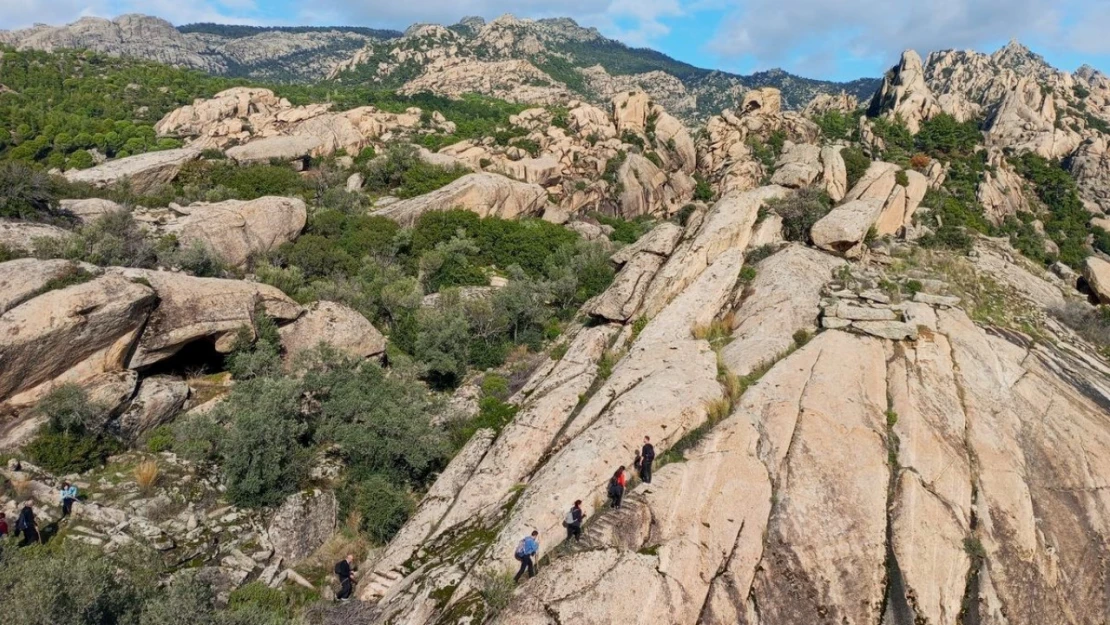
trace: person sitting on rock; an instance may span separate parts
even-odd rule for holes
[[[352,568],[354,560],[353,554],[347,554],[346,558],[341,560],[335,565],[334,570],[335,574],[340,578],[341,588],[336,598],[341,601],[346,601],[350,599],[353,591],[353,584],[355,580],[355,574]]]
[[[608,495],[610,503],[610,507],[615,508],[620,508],[626,484],[626,477],[625,475],[626,467],[622,464],[609,481],[608,490]]]
[[[585,515],[581,508],[582,500],[576,500],[564,519],[563,524],[567,531],[567,538],[568,542],[572,537],[577,542],[580,540],[582,525]]]
[[[22,548],[32,544],[41,543],[41,538],[37,527],[33,510],[33,502],[28,499],[25,503],[16,521],[15,532],[17,536],[22,533],[23,539],[20,544]]]
[[[535,567],[533,559],[538,553],[538,538],[539,532],[535,529],[530,535],[523,538],[518,545],[514,553],[514,558],[520,562],[520,567],[514,578],[514,582],[518,583],[523,574],[527,571],[530,579],[535,576]]]
[[[639,454],[640,462],[639,469],[640,477],[642,482],[650,484],[652,476],[652,465],[655,458],[655,451],[649,436],[645,436],[642,448]]]
[[[71,514],[73,504],[78,498],[78,491],[76,486],[72,485],[68,482],[63,482],[60,492],[62,504],[62,517],[65,518]]]

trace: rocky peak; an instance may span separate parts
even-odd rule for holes
[[[922,121],[928,120],[941,112],[941,107],[926,83],[924,67],[920,56],[913,50],[905,50],[899,64],[887,72],[882,85],[872,100],[870,114],[902,119],[911,132],[916,133]]]

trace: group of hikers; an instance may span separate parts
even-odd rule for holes
[[[23,547],[33,544],[42,544],[43,538],[37,523],[33,500],[26,500],[17,517],[13,527],[9,527],[8,521],[5,513],[0,511],[0,539],[6,538],[10,532],[13,537],[23,537],[18,546]],[[62,520],[72,515],[72,506],[78,499],[78,488],[68,482],[63,482],[59,491],[62,511]]]
[[[520,567],[514,578],[517,583],[526,572],[530,578],[535,576],[535,560],[539,550],[539,531],[533,531],[530,535],[523,538],[518,544],[514,552],[514,558],[520,563]],[[652,466],[655,459],[655,451],[649,436],[645,436],[643,446],[636,454],[633,465],[638,471],[640,479],[643,483],[651,484],[652,474]],[[616,509],[621,508],[623,498],[627,485],[626,466],[621,465],[609,480],[607,494],[610,508]],[[566,539],[579,541],[582,533],[582,526],[586,517],[581,507],[583,500],[575,500],[572,507],[566,514],[562,523],[567,533]]]

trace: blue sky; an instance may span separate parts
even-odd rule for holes
[[[652,47],[694,65],[742,73],[779,67],[805,76],[841,80],[878,75],[896,62],[901,49],[913,48],[922,53],[943,48],[968,48],[991,52],[1015,37],[1062,69],[1072,70],[1085,63],[1110,71],[1110,0],[936,0],[911,2],[892,0],[560,0],[353,0],[0,0],[0,28],[19,28],[38,22],[62,24],[87,14],[108,17],[131,11],[157,15],[177,24],[199,21],[262,24],[356,25],[402,29],[413,22],[453,23],[465,15],[480,15],[489,19],[510,11],[519,17],[568,16],[632,45]]]

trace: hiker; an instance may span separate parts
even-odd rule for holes
[[[622,464],[611,478],[608,487],[608,495],[610,502],[610,507],[615,508],[620,508],[623,495],[625,491],[626,481],[625,473],[626,467]]]
[[[514,558],[521,563],[520,568],[514,578],[514,583],[518,583],[523,574],[527,571],[530,579],[535,576],[535,569],[533,558],[538,554],[538,538],[539,532],[535,529],[530,536],[527,536],[520,541],[514,553]]]
[[[341,560],[335,565],[334,570],[335,574],[339,577],[341,584],[340,592],[336,596],[337,600],[344,601],[349,600],[353,591],[353,584],[355,580],[355,574],[352,568],[354,560],[353,554],[347,554],[346,558]]]
[[[0,539],[5,538],[9,532],[9,528],[5,513],[0,511]]]
[[[67,482],[63,482],[60,492],[62,503],[62,517],[65,518],[71,514],[73,502],[77,501],[78,496],[77,487]]]
[[[17,519],[15,527],[15,535],[19,536],[22,532],[23,539],[20,544],[22,548],[34,543],[41,543],[41,538],[37,527],[33,510],[33,502],[29,499],[25,503]]]
[[[576,500],[573,506],[568,512],[563,522],[563,524],[567,531],[567,539],[568,541],[573,537],[576,542],[580,540],[582,525],[585,515],[581,508],[582,500]]]
[[[652,475],[652,466],[655,456],[655,451],[649,436],[645,436],[643,445],[639,455],[640,460],[639,471],[640,477],[642,482],[650,484]]]

